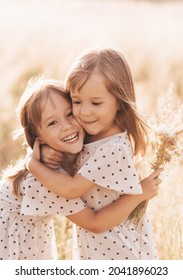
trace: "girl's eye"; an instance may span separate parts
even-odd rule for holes
[[[73,116],[73,115],[72,111],[68,113],[67,118],[72,118]]]
[[[58,122],[55,121],[53,121],[49,123],[48,126],[52,126],[56,124]]]
[[[73,99],[72,104],[80,104],[82,102],[78,101],[74,101]]]
[[[96,106],[103,104],[102,103],[94,102],[91,103]]]

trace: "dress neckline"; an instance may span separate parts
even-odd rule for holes
[[[84,147],[88,147],[94,145],[96,145],[107,142],[111,139],[113,139],[119,137],[124,138],[128,137],[126,129],[124,132],[119,132],[121,133],[114,134],[105,138],[99,139],[99,140],[84,144]]]

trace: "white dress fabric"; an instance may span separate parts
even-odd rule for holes
[[[20,186],[20,197],[17,198],[16,196],[12,194],[12,182],[9,180],[2,180],[0,188],[0,260],[21,260],[25,259],[30,260],[42,260],[57,259],[57,253],[54,230],[54,221],[53,219],[56,214],[61,214],[65,216],[76,213],[84,209],[85,205],[81,199],[73,199],[69,200],[55,194],[46,188],[41,184],[29,173],[23,180]]]
[[[138,175],[134,164],[131,144],[128,137],[127,132],[124,132],[85,145],[77,160],[77,166],[78,174],[79,174],[98,185],[82,196],[83,202],[88,206],[95,210],[102,208],[115,200],[123,194],[129,194],[134,195],[142,193],[142,190]],[[135,226],[126,221],[103,233],[97,234],[92,233],[76,225],[77,237],[74,252],[76,258],[83,260],[89,259],[94,260],[119,260],[157,259],[157,254],[156,247],[152,236],[151,227],[147,215],[144,219],[141,230],[137,230]]]

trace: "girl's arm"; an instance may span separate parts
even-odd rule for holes
[[[143,192],[143,194],[135,195],[124,195],[109,205],[94,213],[89,207],[75,214],[66,217],[79,226],[93,232],[98,233],[103,232],[111,228],[125,220],[126,220],[129,215],[136,207],[140,203],[145,200],[148,200],[157,195],[158,185],[161,181],[157,176],[160,174],[161,170],[157,170],[159,171],[154,172],[148,177],[141,181]],[[29,163],[33,169],[39,168],[36,166],[37,162],[39,166],[39,145],[36,144],[34,150],[33,155]],[[54,172],[54,175],[59,175],[59,173]],[[44,172],[41,170],[39,170],[39,173]],[[36,154],[36,147],[38,148]]]
[[[67,216],[68,219],[79,226],[85,229],[95,233],[100,233],[110,229],[122,222],[126,220],[131,212],[142,202],[150,199],[157,195],[158,191],[158,186],[161,181],[157,176],[160,172],[154,172],[149,176],[141,181],[143,192],[143,194],[135,195],[124,195],[112,203],[97,211],[98,212],[93,212],[89,207],[75,214]]]
[[[53,149],[47,145],[46,144],[42,144],[41,146],[40,144],[40,161],[45,165],[51,168],[56,170],[57,169],[61,166],[63,166],[66,161],[67,163],[67,156],[61,152],[57,151]]]
[[[70,198],[71,199],[80,197],[90,189],[96,185],[87,179],[77,174],[74,177],[67,175],[59,173],[46,166],[39,161],[40,159],[40,155],[39,142],[40,141],[36,140],[34,146],[33,152],[30,156],[28,160],[26,165],[28,170],[47,188],[56,193],[66,198]],[[158,170],[154,172],[148,177],[146,178],[150,178],[153,184],[155,183],[158,184],[158,180],[160,180],[158,177],[162,170],[163,169],[158,169]],[[150,198],[147,198],[143,200],[147,200]]]
[[[46,166],[39,161],[32,159],[26,166],[29,171],[40,182],[47,188],[56,193],[68,199],[77,198],[81,197],[84,193],[88,192],[91,188],[95,186],[95,184],[83,177],[77,174],[73,177],[65,174],[60,173]]]
[[[95,186],[96,185],[87,179],[77,174],[73,177],[68,175],[62,174],[46,166],[40,162],[40,153],[39,140],[36,140],[34,146],[32,154],[31,154],[27,160],[26,165],[27,168],[32,175],[47,188],[56,193],[66,198],[72,199],[73,198],[78,198]]]

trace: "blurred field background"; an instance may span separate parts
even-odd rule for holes
[[[159,96],[165,101],[164,106],[166,106],[167,94],[172,83],[174,83],[174,98],[179,104],[183,104],[183,80],[182,76],[183,62],[183,1],[147,1],[77,0],[52,0],[27,0],[15,1],[0,1],[0,136],[0,167],[1,173],[11,161],[15,161],[22,153],[22,140],[12,141],[11,132],[19,127],[15,111],[20,96],[30,76],[42,73],[55,78],[63,78],[75,56],[84,49],[99,44],[111,47],[123,52],[129,63],[134,77],[138,108],[141,114],[146,118],[157,113]],[[167,167],[162,177],[163,181],[159,196],[151,201],[149,209],[160,259],[183,259],[183,186],[182,163]],[[55,225],[60,259],[71,259],[71,240],[72,232],[71,225],[64,219],[56,218]],[[148,161],[144,161],[144,172],[149,172]]]

